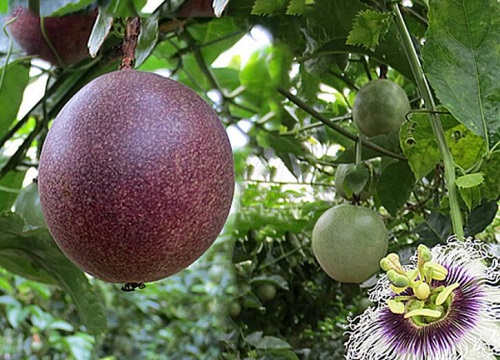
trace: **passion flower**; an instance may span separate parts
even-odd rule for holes
[[[462,242],[452,237],[446,244],[429,249],[421,244],[410,266],[401,266],[397,254],[390,254],[381,261],[381,268],[388,273],[381,278],[370,294],[370,299],[377,304],[350,322],[350,337],[347,343],[347,359],[370,360],[388,359],[395,360],[436,360],[495,359],[495,355],[500,355],[500,291],[497,286],[500,281],[500,260],[492,254],[490,246],[479,241],[469,239]]]

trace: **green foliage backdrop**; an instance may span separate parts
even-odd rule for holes
[[[391,0],[237,0],[213,1],[217,10],[224,9],[223,16],[178,18],[178,8],[212,2],[166,0],[151,14],[140,13],[147,1],[115,0],[108,1],[62,0],[40,2],[42,16],[60,16],[98,5],[100,13],[88,46],[98,56],[67,68],[48,67],[25,54],[10,40],[7,27],[0,35],[0,310],[0,356],[12,359],[342,359],[349,320],[370,305],[366,292],[374,278],[361,286],[335,282],[321,270],[311,250],[311,230],[323,211],[344,201],[334,187],[337,165],[363,162],[358,172],[346,178],[350,190],[370,188],[372,196],[365,200],[354,197],[352,202],[378,211],[390,232],[389,248],[406,260],[419,242],[430,246],[444,242],[454,232],[450,215],[450,184],[446,184],[442,156],[405,41]],[[35,213],[41,211],[35,197],[22,195],[31,184],[26,174],[36,174],[39,153],[50,124],[64,104],[83,86],[101,74],[115,70],[120,62],[119,45],[123,39],[126,17],[142,16],[142,26],[136,56],[138,70],[158,71],[193,88],[215,108],[228,131],[239,134],[242,141],[234,146],[237,183],[233,212],[216,244],[192,267],[168,279],[147,286],[145,290],[124,294],[118,287],[88,277],[64,257]],[[429,81],[446,142],[453,159],[465,236],[472,236],[495,244],[500,222],[497,213],[500,190],[500,60],[500,9],[497,0],[415,0],[400,7],[414,48]],[[350,117],[356,93],[365,83],[384,76],[404,87],[413,107],[400,131],[367,139],[359,134]],[[218,57],[254,30],[263,29],[271,39],[244,58],[236,55],[223,66],[213,66]],[[9,11],[19,5],[29,6],[26,0],[0,1],[0,23],[7,24]],[[34,98],[28,85],[40,79],[46,84],[41,99]],[[18,114],[23,98],[34,103],[26,113]]]

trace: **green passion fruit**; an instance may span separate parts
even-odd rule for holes
[[[407,96],[405,92],[400,86],[388,79],[378,79],[368,83],[359,90],[355,100],[352,113],[354,122],[360,131],[367,137],[372,137],[393,132],[398,131],[405,119],[405,115],[410,109],[410,104]]]
[[[347,204],[341,204],[333,207],[323,213],[315,225],[312,234],[312,246],[313,252],[321,267],[334,280],[345,283],[361,283],[367,280],[379,270],[379,262],[386,254],[388,246],[388,235],[387,230],[380,216],[371,209]]]
[[[275,285],[271,283],[263,283],[258,286],[257,290],[257,294],[260,300],[264,302],[268,302],[274,299],[277,293],[277,289]]]

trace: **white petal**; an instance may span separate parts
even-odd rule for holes
[[[465,360],[496,360],[496,357],[494,355],[485,344],[479,341],[471,340],[473,341],[464,341],[460,343],[457,347],[462,359]]]
[[[482,341],[494,347],[497,353],[500,352],[500,324],[494,321],[485,319],[480,322],[476,329],[478,335]]]

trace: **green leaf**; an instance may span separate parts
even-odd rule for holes
[[[416,178],[421,178],[425,176],[434,169],[436,165],[440,162],[441,158],[438,146],[433,133],[428,114],[412,114],[410,121],[406,121],[401,127],[400,132],[400,144],[404,154],[408,160],[409,165]]]
[[[87,44],[89,52],[92,57],[96,57],[99,50],[106,39],[112,27],[113,23],[113,17],[104,9],[100,7],[98,15]]]
[[[378,197],[381,203],[391,215],[395,216],[397,212],[406,202],[415,184],[415,178],[407,162],[405,161],[398,161],[392,163],[385,168],[381,174],[376,186]]]
[[[476,207],[481,203],[481,192],[479,187],[475,186],[476,187],[458,187],[459,192],[461,196],[469,211],[470,211]]]
[[[110,2],[106,1],[102,1],[103,3],[107,3],[106,9],[107,13],[114,17],[119,17],[124,18],[131,17],[140,16],[141,10],[146,4],[147,0],[111,0]]]
[[[8,2],[6,1],[2,1],[4,2],[0,2],[0,14],[6,14],[8,11]]]
[[[471,131],[464,125],[453,119],[456,124],[453,126],[446,129],[445,133],[445,137],[453,158],[455,164],[463,169],[467,170],[480,163],[481,160],[486,151],[486,141]],[[447,122],[447,118],[452,118],[451,115],[445,115],[440,117],[445,126]]]
[[[500,50],[498,46],[500,42],[500,7],[497,0],[437,0],[430,2],[429,19],[429,26],[423,51],[424,67],[430,82],[441,102],[449,109],[453,116],[479,136],[493,144],[500,141],[500,90],[498,86],[500,82]]]
[[[24,91],[29,81],[29,67],[27,62],[15,61],[0,69],[0,138],[4,136],[8,131],[10,126],[17,116],[23,97]],[[3,82],[2,79],[2,73],[3,75]]]
[[[287,0],[256,0],[252,8],[252,15],[271,15],[285,8],[286,4],[287,4]]]
[[[153,50],[156,44],[158,37],[158,20],[157,16],[152,16],[150,17],[141,19],[141,29],[139,35],[137,46],[135,53],[136,58],[134,66],[139,67],[143,63]]]
[[[35,182],[33,182],[21,190],[14,204],[15,212],[23,217],[25,221],[26,225],[30,226],[39,227],[47,227],[42,213],[38,189],[38,184]]]
[[[10,210],[16,199],[22,186],[23,181],[26,173],[25,171],[9,171],[0,181],[0,211]]]
[[[42,281],[59,285],[70,295],[77,308],[81,320],[91,335],[95,336],[97,340],[102,337],[106,328],[106,320],[99,297],[90,284],[85,274],[70,261],[66,257],[59,249],[46,229],[24,230],[24,221],[19,215],[12,213],[2,213],[0,217],[0,227],[2,231],[0,235],[0,264],[9,270],[14,271],[20,270],[19,275],[27,277],[36,281]],[[6,259],[16,259],[17,267],[8,267],[14,263],[10,263]]]
[[[357,0],[316,0],[307,15],[306,27],[303,31],[306,35],[311,54],[308,56],[311,58],[325,54],[329,56],[333,53],[343,53],[347,52],[367,55],[376,60],[389,65],[408,78],[412,78],[412,74],[407,61],[405,54],[398,37],[398,31],[394,24],[391,24],[387,35],[382,38],[377,48],[373,51],[367,49],[361,46],[355,46],[346,44],[347,38],[352,29],[353,22],[356,16],[362,11],[370,10],[371,8]]]
[[[278,275],[263,275],[261,276],[253,277],[250,282],[253,283],[270,283],[275,285],[285,290],[289,290],[289,286],[288,283],[282,276]],[[274,261],[274,258],[273,260],[270,261]]]
[[[439,243],[445,243],[448,238],[451,234],[451,220],[449,215],[444,215],[436,211],[432,211],[430,215],[426,218],[424,222],[418,225],[415,229],[415,233],[419,235],[420,240],[425,244],[429,246],[433,246]]]
[[[344,190],[346,190],[347,194],[351,194],[353,193],[359,195],[363,191],[370,180],[371,176],[370,171],[368,167],[365,163],[358,164],[348,171],[345,177]]]
[[[474,173],[465,175],[460,177],[456,179],[455,184],[460,188],[469,188],[476,187],[483,183],[484,181],[484,174],[479,172],[480,173]]]
[[[374,51],[379,43],[379,39],[385,35],[389,31],[391,23],[392,15],[391,13],[382,13],[372,10],[366,10],[360,12],[354,19],[353,27],[347,38],[346,44],[351,45],[360,45],[370,50]]]
[[[306,0],[290,0],[286,13],[288,15],[302,15],[304,12],[306,8]]]
[[[40,1],[40,14],[43,16],[59,17],[78,11],[85,9],[91,5],[95,3],[95,0],[57,0],[53,1]]]
[[[412,170],[417,178],[421,178],[434,169],[437,164],[441,161],[441,155],[431,125],[428,114],[424,113],[414,113],[410,115],[410,120],[403,123],[400,132],[400,144]],[[448,114],[440,114],[440,120],[445,131],[445,137],[453,157],[455,163],[461,168],[468,169],[479,163],[486,149],[484,140],[461,124],[452,116]]]
[[[292,347],[287,342],[283,340],[276,337],[270,336],[263,336],[263,331],[258,331],[248,335],[245,339],[246,342],[252,346],[258,349],[266,350],[275,349],[289,349]]]
[[[497,201],[490,201],[488,202],[484,202],[473,210],[467,217],[465,226],[464,231],[465,237],[475,237],[479,233],[483,231],[494,219],[497,213],[498,209],[498,205]]]
[[[220,56],[220,54],[232,47],[244,34],[243,28],[244,24],[236,19],[228,17],[223,18],[214,19],[206,23],[195,24],[189,27],[189,32],[196,41],[198,46],[202,48],[201,52],[206,63],[210,65]],[[201,46],[209,43],[210,43],[210,46]]]
[[[500,152],[494,152],[488,157],[484,161],[479,170],[480,172],[484,174],[484,183],[480,187],[481,191],[481,195],[484,200],[497,200],[500,196],[500,182],[498,178],[500,171]]]

